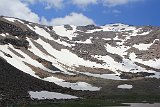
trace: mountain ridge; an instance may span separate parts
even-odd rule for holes
[[[93,25],[81,26],[68,25],[54,26],[47,26],[34,23],[15,18],[0,16],[0,58],[6,60],[8,64],[12,65],[14,67],[19,70],[43,81],[51,82],[52,83],[63,88],[67,88],[70,90],[75,90],[83,95],[83,91],[90,93],[101,93],[101,90],[103,90],[104,86],[97,83],[105,81],[132,81],[142,79],[154,78],[159,79],[160,77],[160,66],[159,68],[160,60],[160,27],[144,26],[133,26],[122,24],[111,24],[103,26],[97,26]],[[79,94],[73,94],[79,97],[83,97]],[[27,90],[30,91],[35,91],[33,90]]]
[[[92,25],[82,26],[77,26],[77,27],[72,25],[54,26],[54,27],[41,25],[28,22],[25,24],[23,24],[22,20],[18,19],[10,18],[6,18],[6,19],[2,17],[1,20],[1,28],[2,38],[4,37],[3,31],[4,29],[4,32],[10,34],[9,36],[1,40],[1,44],[8,44],[8,43],[12,45],[16,48],[23,47],[27,49],[29,49],[31,43],[32,44],[39,48],[44,51],[42,52],[48,55],[50,54],[51,55],[48,51],[44,49],[40,42],[45,42],[50,44],[46,44],[59,51],[63,50],[71,52],[71,54],[76,55],[81,58],[82,58],[86,61],[93,61],[90,63],[96,62],[95,66],[100,66],[102,67],[94,67],[97,68],[104,68],[103,66],[97,64],[104,64],[108,63],[101,59],[106,55],[113,59],[116,62],[125,63],[122,58],[128,59],[130,56],[127,54],[137,54],[138,60],[142,59],[142,61],[149,60],[158,60],[159,56],[158,55],[159,51],[156,51],[157,55],[152,55],[153,51],[147,54],[152,54],[147,56],[143,55],[141,55],[148,51],[147,47],[148,48],[152,47],[152,51],[154,49],[153,46],[159,46],[159,39],[155,39],[155,38],[159,38],[159,33],[158,35],[159,29],[156,27],[151,27],[135,28],[137,27],[121,24],[115,24],[103,26],[96,26]],[[109,73],[111,71],[115,73],[115,71],[109,69]],[[9,24],[7,27],[7,20],[9,20]],[[38,40],[39,38],[39,43],[35,42],[35,40]],[[116,51],[112,53],[112,52],[114,47]],[[150,66],[151,68],[155,68],[156,69],[155,67]],[[5,26],[8,28],[3,28]],[[14,49],[10,50],[14,51]],[[55,56],[52,55],[54,58]],[[72,67],[74,64],[73,62]],[[82,65],[79,66],[83,66],[83,63]],[[154,43],[152,44],[150,42]],[[145,36],[148,35],[150,36]]]

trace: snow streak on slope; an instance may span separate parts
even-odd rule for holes
[[[143,44],[135,45],[132,47],[138,48],[140,50],[147,50],[152,44],[153,43],[149,44]]]
[[[56,84],[61,86],[64,87],[70,88],[74,90],[81,90],[85,91],[83,90],[95,91],[99,91],[100,89],[101,88],[92,86],[89,84],[85,82],[78,82],[74,83],[66,82],[62,79],[59,79],[55,77],[48,77],[43,79],[46,81],[52,82],[56,83]]]
[[[9,49],[8,51],[8,46],[5,45],[5,46],[0,45],[0,50],[1,48],[0,55],[0,56],[6,60],[7,60],[7,62],[16,68],[29,74],[33,76],[38,78],[38,76],[36,76],[34,72],[33,73],[32,69],[27,66],[23,63],[24,59],[21,58],[12,53]],[[4,55],[3,51],[4,52],[12,56],[12,58],[5,55]]]
[[[57,40],[53,39],[49,33],[42,28],[38,27],[39,26],[32,27],[29,25],[27,25],[27,26],[41,36],[49,40],[52,40],[60,44],[64,44],[62,45],[71,47],[71,44],[69,44],[63,41],[58,40],[60,39]],[[65,35],[65,34],[64,33],[64,35]]]
[[[147,65],[154,68],[160,69],[160,59],[156,59],[147,61],[143,61],[142,59],[135,58],[138,57],[134,54],[136,53],[131,53],[130,55],[130,59],[136,62],[139,62],[145,64],[143,65]]]
[[[67,72],[67,70],[61,67],[57,61],[56,59],[51,56],[47,55],[34,46],[32,42],[31,43],[30,39],[26,39],[29,41],[31,48],[28,49],[32,52],[33,52],[33,53],[41,58],[42,58],[48,61],[52,62],[53,66],[57,67],[58,68],[62,71],[65,71],[62,73],[70,75],[75,75],[73,73]],[[52,71],[52,73],[54,72],[56,71]],[[57,71],[55,72],[59,72],[61,71]],[[47,47],[46,46],[46,48],[47,48]]]
[[[9,21],[13,22],[17,19],[13,18],[4,18],[7,19]]]
[[[6,59],[8,63],[9,63],[15,67],[33,76],[37,78],[41,78],[36,75],[35,74],[29,67],[24,64],[24,62],[28,62],[27,63],[32,65],[38,68],[40,68],[48,72],[50,72],[55,73],[55,72],[46,68],[42,65],[29,57],[19,50],[14,50],[16,51],[25,57],[24,59],[19,57],[15,55],[10,51],[9,51],[7,46],[6,45],[5,49],[3,45],[3,49],[1,49],[3,52],[2,52],[0,51],[0,55],[5,59]],[[101,88],[91,86],[90,84],[83,82],[72,83],[66,82],[64,80],[56,78],[57,77],[50,77],[43,79],[46,81],[57,83],[56,84],[61,86],[64,87],[71,88],[75,90],[85,90],[96,91],[100,89]],[[8,57],[3,54],[5,53],[3,53],[4,51],[8,53],[7,54],[11,55],[12,57],[13,58],[8,58]],[[9,47],[13,49],[13,47],[11,46]]]
[[[52,48],[53,47],[49,44],[40,39],[39,38],[36,42],[40,44],[42,44],[43,48],[46,49],[47,52],[51,54],[55,53],[54,54],[54,57],[59,61],[64,64],[71,67],[71,68],[75,66],[83,65],[88,67],[92,67],[94,66],[100,68],[106,68],[100,64],[98,64],[94,62],[92,62],[88,60],[84,60],[84,59],[79,57],[75,54],[74,54],[68,50],[67,49],[63,49],[60,51],[57,50]]]
[[[113,75],[113,74],[109,76],[110,75],[104,75],[106,74],[100,75],[90,74],[86,73],[89,75],[93,75],[95,78],[95,76],[103,78],[118,80],[123,80],[119,78],[115,75],[119,75],[119,72],[117,71],[129,72],[133,73],[142,72],[154,73],[156,75],[151,77],[153,77],[160,78],[160,73],[158,73],[152,70],[146,70],[146,69],[136,65],[134,62],[128,59],[123,59],[123,62],[121,63],[115,62],[111,57],[107,56],[97,56],[100,58],[97,58],[103,60],[108,67],[109,70],[116,72],[117,73]]]

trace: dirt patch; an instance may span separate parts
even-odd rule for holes
[[[98,74],[113,74],[115,73],[109,70],[110,69],[98,68],[94,67],[92,68],[90,67],[80,66],[75,68],[76,71],[85,72],[89,72],[95,74],[93,73]]]
[[[12,49],[13,48],[8,47],[9,50],[19,57],[24,58],[26,58],[24,56]]]

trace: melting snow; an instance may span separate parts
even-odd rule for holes
[[[31,26],[27,25],[30,29],[34,31],[38,34],[42,36],[47,39],[52,40],[56,42],[65,46],[67,46],[71,47],[72,45],[64,41],[60,41],[60,39],[56,40],[55,39],[51,37],[51,35],[42,28],[41,28],[37,26],[36,25],[33,29]]]
[[[131,31],[136,30],[136,28],[132,26],[126,25],[124,24],[118,23],[116,24],[110,24],[103,26],[99,26],[103,29],[96,29],[87,31],[86,33],[92,33],[98,31],[111,31],[116,32],[127,31]]]
[[[27,25],[30,29],[34,31],[38,34],[44,37],[45,38],[49,39],[50,40],[54,40],[49,33],[44,30],[44,29],[37,26],[34,27],[34,30],[31,26]]]
[[[83,66],[92,67],[94,66],[100,68],[105,68],[103,65],[99,64],[95,63],[97,62],[92,62],[88,60],[84,60],[84,59],[79,57],[75,54],[66,49],[61,49],[61,51],[59,51],[55,49],[49,44],[40,39],[39,38],[36,42],[40,44],[42,44],[43,48],[46,49],[47,52],[51,54],[55,53],[54,54],[54,57],[60,62],[66,65],[71,67],[74,66],[78,66],[83,64]]]
[[[147,50],[149,47],[150,49],[150,47],[153,43],[149,44],[142,44],[134,45],[132,46],[140,50]]]
[[[107,52],[114,53],[112,54],[117,54],[123,57],[123,55],[127,55],[127,54],[126,50],[130,48],[126,46],[120,46],[122,47],[118,46],[114,47],[108,44],[107,43],[106,48]]]
[[[53,66],[57,67],[58,68],[62,71],[65,71],[63,72],[62,73],[70,75],[74,75],[74,74],[69,72],[60,66],[56,60],[55,58],[54,60],[54,58],[50,56],[45,54],[36,47],[34,45],[30,40],[31,39],[27,39],[31,47],[32,48],[29,48],[30,51],[34,53],[34,54],[39,56],[39,57],[48,61],[52,62]],[[52,73],[59,72],[61,71],[55,71],[53,72],[52,70]],[[42,45],[41,43],[40,45]],[[47,47],[46,46],[46,48],[47,48]]]
[[[9,18],[5,17],[5,19],[11,22],[13,22],[17,21],[24,24],[24,22],[19,19],[12,18],[10,17],[11,18],[7,17]]]
[[[119,70],[125,72],[134,72],[132,73],[140,72],[146,70],[144,68],[140,67],[133,63],[135,62],[132,61],[127,59],[123,59],[122,63],[114,61],[115,60],[111,57],[106,55],[107,56],[101,56],[95,55],[95,59],[96,58],[100,60],[102,60],[106,63],[104,63],[107,68],[108,69],[115,72],[116,74],[117,70]]]
[[[94,74],[87,72],[80,72],[81,74],[85,74],[85,75],[94,77],[106,79],[117,80],[125,80],[127,79],[122,79],[118,76],[121,75],[119,73],[113,74]]]
[[[116,31],[114,32],[126,31],[135,30],[136,28],[135,27],[123,24],[118,23],[116,24],[111,24],[104,26],[103,25],[103,30],[106,31]]]
[[[73,30],[68,30],[65,28],[63,27],[65,26],[54,26],[53,29],[56,33],[57,34],[63,37],[68,37],[71,41],[73,36],[74,37],[77,35],[73,32],[76,32],[76,26],[71,25],[71,28],[72,26]]]
[[[55,92],[41,91],[40,92],[36,91],[36,92],[31,91],[27,92],[29,93],[31,98],[34,99],[42,100],[49,99],[77,99],[78,97],[66,94],[59,93]]]
[[[134,87],[132,85],[124,84],[122,85],[118,85],[117,88],[126,89],[132,89]]]
[[[138,57],[134,54],[136,53],[131,53],[129,56],[130,59],[136,62],[138,62],[151,67],[158,69],[160,69],[160,59],[156,59],[147,61],[143,61],[142,59],[135,58]],[[152,76],[148,76],[151,77],[160,78],[160,72],[152,71],[151,72],[150,70],[146,72],[152,73],[156,74]]]
[[[94,91],[98,91],[101,89],[99,87],[95,87],[85,82],[77,82],[75,83],[65,82],[65,80],[57,78],[58,77],[52,77],[54,76],[45,78],[43,79],[46,81],[52,82],[63,87],[72,88],[70,89],[77,90],[85,90]]]
[[[2,33],[1,35],[0,33],[1,36],[6,37],[6,35]]]
[[[135,58],[138,57],[134,54],[136,53],[130,53],[129,57],[130,56],[129,58],[134,61],[137,62],[141,63],[148,66],[155,68],[160,69],[160,59],[156,59],[147,61],[143,61],[142,59]]]
[[[6,20],[13,22],[15,21],[15,18],[9,18],[5,17]]]
[[[12,58],[5,56],[0,50],[0,56],[7,60],[7,62],[16,68],[29,74],[35,77],[39,78],[39,77],[35,75],[35,74],[30,67],[26,66],[23,61],[22,58],[19,57],[14,54],[9,50],[7,45],[0,45],[0,49],[6,53],[11,55],[12,57]]]

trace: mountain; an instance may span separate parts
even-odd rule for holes
[[[160,27],[146,26],[132,26],[119,23],[115,24],[110,24],[103,26],[90,25],[84,26],[65,25],[57,26],[47,26],[38,24],[15,18],[1,16],[0,19],[0,81],[0,100],[1,104],[30,102],[34,99],[44,100],[45,99],[66,99],[89,98],[98,98],[105,97],[110,95],[125,94],[123,89],[129,87],[132,91],[129,90],[126,94],[137,93],[137,95],[142,94],[142,90],[148,93],[157,95],[160,91],[159,88],[160,84],[159,80],[160,76]],[[122,89],[117,86],[122,85],[126,83]]]

